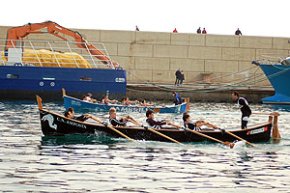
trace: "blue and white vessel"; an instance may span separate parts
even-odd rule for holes
[[[47,99],[56,99],[61,100],[62,96],[61,88],[65,88],[69,92],[77,97],[89,92],[95,96],[100,97],[110,91],[111,97],[120,98],[126,95],[126,71],[120,68],[118,64],[112,61],[103,45],[99,43],[96,47],[85,40],[82,35],[77,32],[63,27],[54,22],[48,21],[46,22],[26,25],[9,29],[7,32],[7,39],[0,41],[0,99],[34,99],[36,94],[40,94]],[[50,41],[39,39],[35,40],[24,38],[31,33],[45,33],[60,38],[65,41],[52,40]],[[73,42],[69,40],[68,37],[73,38]]]
[[[267,104],[289,104],[290,106],[290,62],[289,58],[287,59],[282,61],[281,63],[271,64],[262,63],[254,62],[254,64],[257,64],[262,70],[275,90],[275,92],[274,96],[266,97],[262,99],[262,103]]]

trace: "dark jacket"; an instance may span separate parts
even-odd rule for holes
[[[166,124],[166,122],[164,121],[156,121],[150,118],[148,118],[147,120],[146,118],[146,122],[150,125],[149,126],[156,128],[158,127],[161,128],[161,126]]]
[[[125,126],[126,124],[126,122],[122,119],[119,120],[115,119],[109,119],[110,123],[114,126]]]

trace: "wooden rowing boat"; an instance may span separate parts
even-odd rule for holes
[[[41,127],[42,131],[45,136],[49,136],[71,134],[92,134],[100,132],[113,137],[121,137],[118,133],[111,129],[109,129],[111,126],[96,123],[84,122],[78,121],[73,119],[69,119],[60,114],[47,110],[42,108],[42,103],[38,101],[40,116]],[[270,117],[268,121],[252,127],[251,128],[234,130],[227,130],[231,133],[250,142],[266,142],[270,139],[271,135],[272,127],[272,117]],[[169,140],[143,127],[116,127],[116,129],[125,135],[132,139],[137,140],[145,140],[169,142]],[[167,128],[160,129],[153,129],[164,135],[176,140],[180,142],[200,142],[208,139],[194,133],[187,131],[183,129]],[[199,132],[206,135],[222,141],[234,141],[236,138],[226,132],[223,132],[219,130],[205,130]]]

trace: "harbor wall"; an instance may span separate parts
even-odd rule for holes
[[[127,77],[128,83],[138,83],[151,82],[158,83],[173,84],[175,80],[175,72],[178,68],[182,69],[185,75],[185,84],[200,82],[213,83],[224,83],[243,82],[244,80],[251,79],[250,83],[255,86],[270,86],[269,82],[265,79],[260,80],[264,75],[262,71],[256,66],[250,63],[254,60],[266,60],[277,61],[281,58],[289,55],[290,47],[289,38],[271,37],[238,36],[230,35],[221,35],[185,33],[177,33],[129,31],[80,29],[74,29],[79,32],[90,42],[103,42],[112,59],[118,62],[123,68],[127,70]],[[44,38],[43,35],[34,35],[29,35],[29,39],[46,39],[57,40],[57,38],[51,35]],[[0,38],[5,40],[8,26],[0,26]]]

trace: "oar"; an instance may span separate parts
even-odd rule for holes
[[[224,130],[220,129],[221,130],[234,137],[242,141],[243,141],[249,145],[253,147],[255,147],[253,144],[238,136],[229,131]]]
[[[229,148],[233,148],[235,144],[233,143],[228,142],[224,142],[220,140],[207,135],[197,131],[186,128],[184,128],[186,131],[191,132],[193,133],[201,136],[212,140],[222,144],[231,147]]]
[[[113,125],[109,125],[103,124],[104,126],[112,130],[120,135],[125,138],[131,141],[135,141],[135,140],[126,135],[112,126]]]
[[[181,143],[174,139],[164,134],[163,134],[160,132],[152,128],[148,128],[144,127],[144,129],[148,130],[165,138],[175,143],[180,144],[181,144]]]

